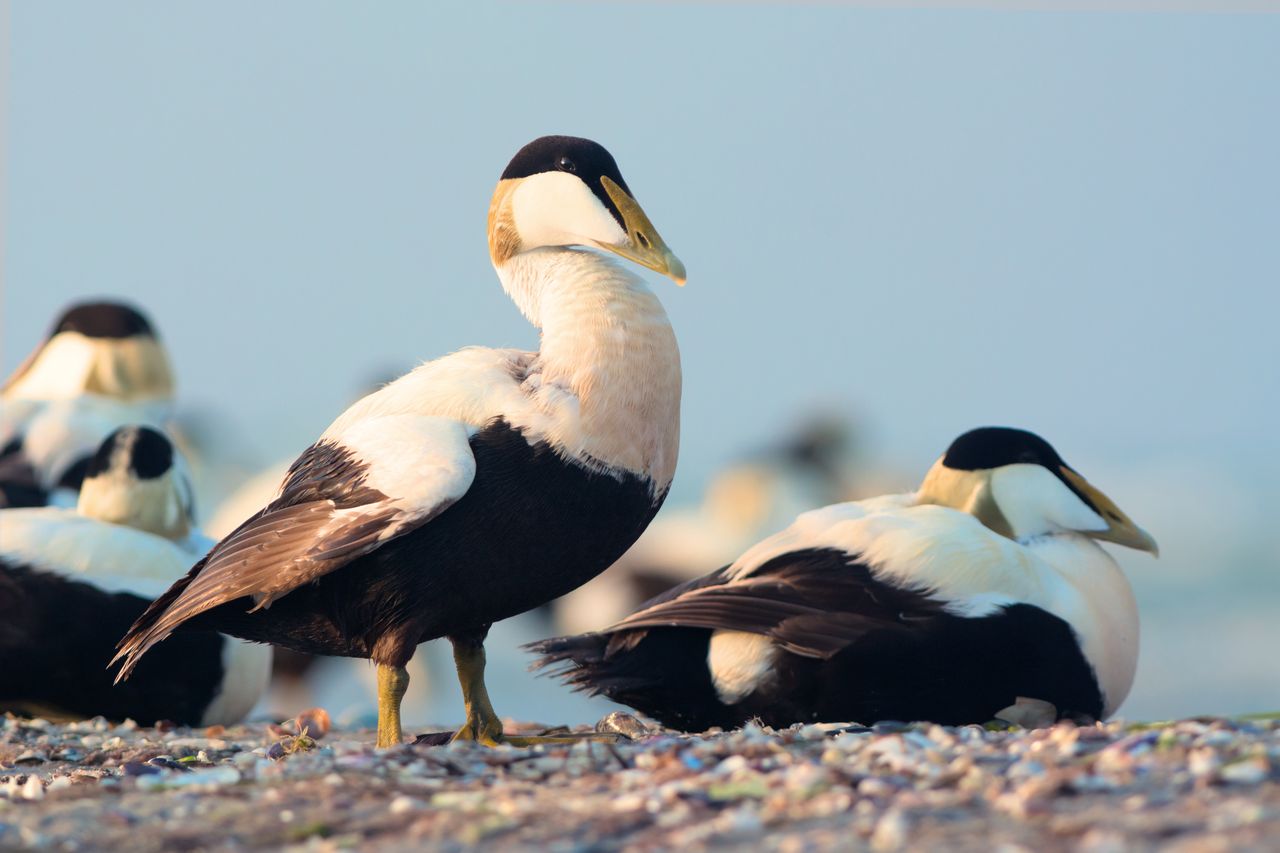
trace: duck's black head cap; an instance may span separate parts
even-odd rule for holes
[[[142,480],[155,479],[165,474],[173,465],[173,445],[163,434],[152,428],[143,426],[126,426],[116,430],[104,440],[91,460],[85,473],[86,478],[94,477],[110,469],[112,458],[117,449],[122,446],[127,448],[127,465],[133,475]]]
[[[559,171],[576,175],[585,183],[625,230],[622,215],[605,191],[600,178],[607,176],[630,196],[631,192],[622,176],[612,155],[600,144],[588,139],[569,136],[554,135],[541,137],[527,144],[514,156],[501,176],[502,180],[523,178],[542,173]]]
[[[77,303],[65,310],[56,323],[51,335],[63,332],[77,332],[91,338],[119,339],[137,336],[156,337],[154,330],[147,318],[138,310],[124,303],[106,301]]]
[[[1059,477],[1060,470],[1065,464],[1055,449],[1046,441],[1037,435],[1028,431],[1009,427],[981,427],[965,433],[953,441],[943,459],[943,464],[948,468],[967,471],[991,469],[1013,464],[1036,464],[1047,468]]]

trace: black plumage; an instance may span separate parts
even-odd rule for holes
[[[35,469],[23,453],[23,443],[20,436],[15,436],[0,449],[0,509],[43,506],[48,501],[48,491],[40,485]]]
[[[61,314],[55,324],[50,336],[65,332],[75,332],[91,338],[110,339],[122,339],[132,337],[155,337],[156,333],[146,316],[130,305],[118,302],[100,301],[76,303],[70,306]]]
[[[775,557],[739,580],[722,570],[668,591],[607,631],[541,641],[528,647],[541,656],[536,666],[553,668],[574,688],[604,696],[637,709],[670,726],[686,730],[737,726],[755,717],[772,726],[823,721],[929,720],[946,724],[984,723],[1024,696],[1052,703],[1062,715],[1102,716],[1102,699],[1095,677],[1071,628],[1060,618],[1032,605],[1014,604],[975,619],[952,614],[926,589],[909,589],[882,582],[855,557],[834,549],[805,549]],[[709,637],[717,628],[767,636],[776,646],[769,673],[752,692],[728,704],[716,690],[708,662]]]
[[[103,716],[116,721],[130,718],[145,726],[163,720],[197,726],[222,685],[224,676],[223,646],[231,640],[210,632],[193,632],[174,639],[145,660],[127,683],[116,685],[107,666],[117,639],[151,602],[146,598],[126,592],[109,592],[90,584],[0,558],[0,710],[81,717]]]
[[[212,553],[154,603],[130,631],[124,653],[148,648],[179,626],[212,629],[313,654],[368,657],[378,663],[402,667],[419,643],[438,637],[483,634],[491,623],[536,607],[572,589],[606,568],[638,537],[661,504],[664,494],[654,494],[648,481],[635,475],[598,472],[563,458],[546,442],[529,443],[519,430],[498,419],[469,440],[476,463],[475,481],[461,498],[426,523],[364,554],[349,556],[379,530],[377,520],[324,541],[323,550],[307,552],[307,563],[284,570],[272,557],[256,558],[256,546],[267,540],[311,540],[324,521],[326,501],[347,508],[376,503],[382,494],[364,484],[362,463],[336,446],[314,445],[292,467],[280,497],[222,541]],[[211,608],[188,617],[174,607],[193,580],[205,572],[212,594],[226,597]],[[254,595],[273,598],[268,607],[256,607]]]

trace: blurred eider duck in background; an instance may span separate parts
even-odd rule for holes
[[[802,512],[854,497],[854,430],[851,422],[830,413],[805,419],[781,442],[719,471],[706,486],[700,505],[672,507],[669,503],[631,548],[606,572],[552,604],[557,632],[576,633],[597,630],[618,621],[652,597],[706,572],[708,566],[727,564],[758,540],[783,528]]]
[[[151,323],[138,309],[119,302],[85,302],[72,305],[60,315],[48,336],[0,388],[0,507],[39,506],[50,502],[73,506],[89,460],[107,435],[126,423],[162,426],[171,415],[174,384],[169,359]]]
[[[605,569],[642,533],[667,494],[677,458],[681,372],[674,333],[660,302],[640,277],[592,249],[602,249],[683,281],[685,269],[663,242],[632,195],[609,152],[592,141],[569,137],[541,137],[520,150],[505,169],[491,200],[488,235],[491,258],[503,288],[542,335],[538,352],[474,347],[427,363],[349,408],[295,461],[274,499],[232,533],[155,603],[120,642],[121,678],[126,679],[146,653],[181,627],[211,628],[309,653],[371,658],[379,667],[379,746],[402,741],[399,711],[408,678],[404,667],[422,641],[449,637],[466,706],[466,722],[454,737],[491,744],[507,738],[485,690],[483,642],[491,623],[534,608],[573,589]]]
[[[1129,582],[1098,540],[1156,553],[1156,543],[1036,435],[1013,428],[981,428],[960,436],[934,465],[917,492],[840,504],[802,514],[787,530],[764,540],[727,567],[665,593],[603,632],[541,641],[529,647],[571,685],[638,709],[669,726],[690,731],[737,726],[756,716],[773,727],[816,721],[926,720],[955,725],[1007,719],[1050,706],[1047,715],[1103,719],[1115,711],[1130,690],[1138,653],[1138,615]]]
[[[162,719],[189,725],[231,724],[245,717],[266,687],[272,650],[210,632],[185,634],[147,660],[129,683],[115,687],[107,666],[118,637],[174,579],[181,577],[212,543],[191,527],[191,489],[182,459],[162,434],[148,427],[128,426],[113,432],[90,459],[76,509],[45,507],[0,510],[0,709],[60,718],[84,718],[99,715],[118,721],[129,717],[146,726]]]

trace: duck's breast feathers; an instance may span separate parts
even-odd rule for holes
[[[129,659],[122,676],[139,656],[183,622],[211,608],[246,596],[260,607],[268,607],[274,599],[334,571],[391,540],[425,524],[464,495],[475,477],[475,460],[468,442],[474,428],[452,419],[411,414],[376,414],[329,432],[294,461],[276,499],[221,541],[183,582],[153,604],[122,644],[120,653]]]
[[[107,592],[127,592],[151,599],[160,594],[175,580],[183,575],[200,553],[151,533],[84,517],[72,510],[51,507],[0,511],[0,556],[8,562],[86,582]],[[200,541],[193,536],[189,543],[195,547]]]

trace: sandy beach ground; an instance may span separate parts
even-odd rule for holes
[[[95,721],[65,724],[7,718],[0,722],[0,848],[82,850],[308,849],[527,849],[575,851],[740,848],[787,851],[937,847],[979,850],[1280,850],[1280,718],[1196,719],[1154,724],[1059,725],[1036,730],[894,724],[745,730],[689,736],[651,729],[622,714],[607,725],[635,736],[633,741],[530,748],[408,745],[377,752],[370,731],[327,730],[323,720],[310,718],[307,736],[296,736],[296,724],[160,730]]]

